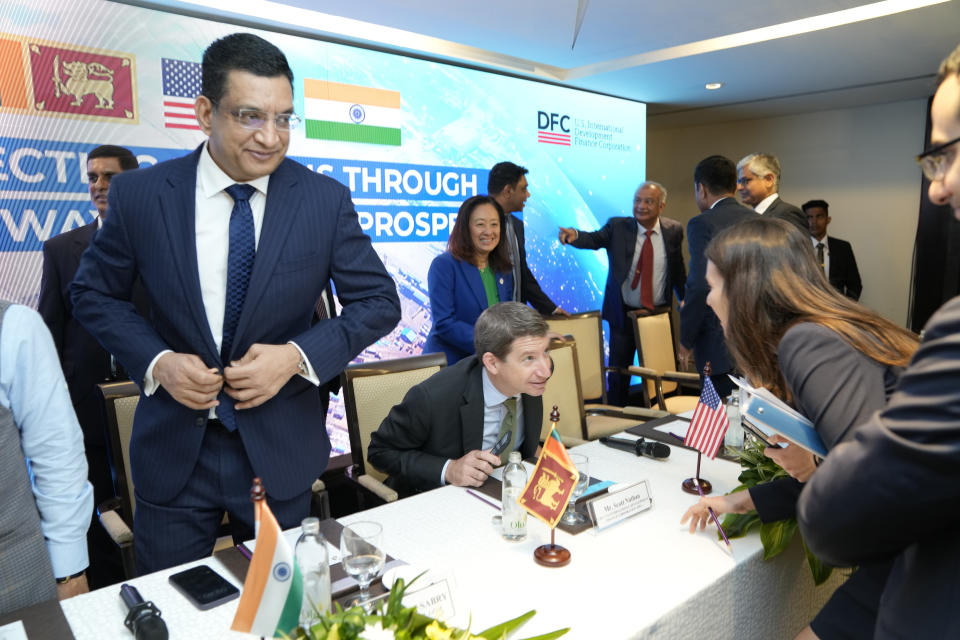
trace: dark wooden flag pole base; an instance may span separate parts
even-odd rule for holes
[[[551,529],[551,544],[538,546],[534,551],[534,558],[537,563],[546,567],[561,567],[565,566],[570,562],[571,554],[569,550],[554,543],[555,539],[555,529]]]
[[[701,490],[704,495],[712,493],[712,484],[707,480],[700,478],[701,453],[698,451],[696,478],[687,478],[682,483],[682,491],[695,495],[701,495]],[[696,489],[699,482],[700,490]]]

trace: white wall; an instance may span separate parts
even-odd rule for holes
[[[692,173],[697,162],[711,154],[724,154],[735,162],[748,153],[758,151],[769,152],[779,156],[783,173],[780,193],[783,199],[798,206],[810,199],[819,198],[828,201],[832,220],[827,233],[851,241],[864,284],[861,301],[895,322],[906,325],[912,257],[920,199],[920,171],[913,158],[923,147],[926,99],[736,122],[658,129],[655,116],[648,122],[647,177],[663,183],[670,193],[664,215],[685,222],[698,212],[693,195]]]

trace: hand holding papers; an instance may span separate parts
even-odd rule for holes
[[[762,388],[753,388],[744,380],[731,376],[732,380],[747,394],[746,400],[741,402],[741,419],[747,429],[754,433],[758,431],[762,434],[761,440],[768,444],[772,444],[766,436],[771,436],[776,433],[812,453],[821,457],[826,457],[827,450],[811,421],[773,395],[769,390]]]

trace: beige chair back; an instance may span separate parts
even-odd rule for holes
[[[117,493],[122,503],[122,516],[128,526],[132,528],[135,506],[134,491],[129,454],[129,448],[134,422],[134,417],[140,394],[139,388],[131,381],[98,384],[98,389],[104,404],[107,432],[107,442],[113,469]]]
[[[382,481],[387,476],[372,467],[366,459],[366,452],[372,432],[377,429],[393,407],[401,402],[409,389],[430,377],[446,365],[446,356],[440,353],[393,360],[379,361],[350,365],[345,368],[342,377],[343,392],[353,463],[359,466],[359,474],[365,473]]]
[[[601,311],[591,311],[567,316],[552,316],[546,319],[551,330],[562,335],[571,335],[575,338],[580,381],[583,398],[593,400],[598,399],[606,403],[606,386],[604,376],[604,348]]]
[[[639,347],[640,365],[660,371],[673,371],[677,369],[675,347],[672,330],[670,312],[659,313],[659,314],[644,316],[636,316],[636,336]],[[662,383],[663,394],[667,394],[677,389],[677,383],[665,379]],[[644,382],[649,398],[656,398],[654,382],[649,380]]]
[[[573,341],[562,342],[554,339],[550,345],[550,353],[554,363],[554,371],[546,386],[543,396],[543,420],[540,440],[546,439],[550,429],[550,416],[553,406],[557,406],[559,414],[558,430],[561,436],[570,436],[580,439],[586,439],[586,427],[582,393],[579,381],[577,343]]]

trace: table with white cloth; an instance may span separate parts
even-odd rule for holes
[[[460,603],[468,610],[473,630],[481,630],[535,608],[537,614],[516,635],[527,637],[570,626],[566,639],[695,638],[764,639],[791,638],[807,624],[844,578],[837,570],[825,586],[815,587],[798,540],[777,558],[764,562],[758,533],[732,541],[732,555],[717,539],[715,526],[692,535],[679,523],[682,515],[698,498],[680,491],[681,481],[695,474],[697,453],[674,445],[669,459],[660,462],[591,442],[572,450],[589,456],[590,474],[597,479],[623,483],[647,479],[653,500],[652,508],[605,530],[588,530],[573,536],[558,528],[555,542],[567,548],[573,557],[566,567],[549,568],[538,565],[532,556],[535,548],[550,541],[550,530],[530,516],[526,541],[505,542],[490,521],[499,511],[463,488],[448,486],[339,519],[345,525],[367,519],[383,524],[385,552],[417,568],[447,571],[454,577]],[[166,582],[171,573],[205,562],[237,586],[243,585],[214,557],[133,580],[145,599],[153,600],[162,612],[173,638],[250,638],[228,630],[237,606],[236,600],[206,612],[198,611]],[[132,637],[122,624],[126,612],[115,585],[60,603],[77,640]],[[737,486],[738,464],[703,457],[700,476],[711,481],[717,496]]]

